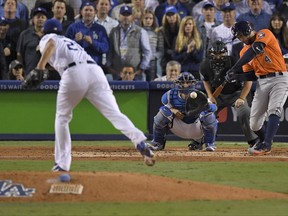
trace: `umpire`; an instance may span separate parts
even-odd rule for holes
[[[216,40],[211,46],[208,50],[207,56],[202,62],[200,66],[200,72],[203,83],[208,96],[212,103],[216,103],[218,108],[217,113],[224,108],[230,106],[236,111],[237,118],[240,123],[241,128],[245,136],[249,146],[252,147],[260,141],[257,136],[250,128],[249,124],[250,112],[250,108],[247,102],[246,98],[251,88],[252,81],[239,82],[227,83],[221,93],[216,99],[212,95],[215,90],[225,79],[226,72],[237,62],[232,56],[228,56],[228,51],[226,45],[222,41]]]

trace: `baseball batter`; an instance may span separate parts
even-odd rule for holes
[[[235,73],[243,66],[243,70],[247,75],[252,73],[256,75],[258,79],[256,90],[252,103],[250,119],[250,128],[258,135],[262,142],[256,145],[252,151],[254,155],[269,154],[271,150],[273,139],[278,129],[281,114],[288,95],[288,75],[285,63],[277,40],[269,29],[263,29],[256,32],[249,22],[245,21],[239,21],[233,26],[232,31],[235,39],[236,37],[246,44],[240,52],[240,58],[234,66],[227,72],[226,79],[231,82],[234,78]],[[264,124],[266,116],[268,119],[266,125]]]
[[[44,25],[44,31],[45,35],[41,40],[39,45],[42,56],[38,64],[36,69],[40,70],[44,70],[47,62],[59,72],[61,79],[57,97],[55,128],[55,165],[51,171],[69,171],[71,164],[71,140],[69,128],[69,123],[72,118],[72,112],[75,107],[83,98],[87,98],[113,125],[130,139],[134,145],[144,158],[145,163],[150,166],[155,164],[154,155],[145,142],[146,138],[142,131],[136,128],[130,120],[120,111],[103,71],[85,51],[81,46],[74,41],[61,35],[62,27],[61,23],[57,20],[53,19],[48,19]]]

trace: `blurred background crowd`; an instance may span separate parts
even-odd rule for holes
[[[38,46],[39,41],[44,34],[42,29],[45,21],[51,18],[57,19],[62,23],[64,35],[76,41],[82,46],[103,69],[109,81],[113,80],[172,81],[182,72],[191,72],[196,79],[202,79],[199,70],[205,59],[210,58],[209,50],[215,41],[222,41],[227,47],[226,55],[231,56],[237,60],[243,45],[238,39],[232,40],[231,28],[235,22],[243,20],[249,21],[257,31],[265,28],[270,29],[278,40],[284,59],[288,62],[288,0],[200,0],[78,0],[0,0],[0,63],[1,67],[0,80],[23,80],[36,65],[41,56]],[[50,80],[59,80],[60,76],[51,66],[47,65]]]

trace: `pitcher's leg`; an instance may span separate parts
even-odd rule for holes
[[[83,97],[83,94],[76,94],[74,91],[74,94],[59,91],[57,97],[56,113],[55,122],[55,162],[63,169],[69,172],[71,164],[71,137],[69,128],[69,124],[72,118],[72,111],[75,106],[80,102]]]
[[[106,118],[110,121],[115,128],[119,130],[126,136],[131,140],[135,147],[136,149],[137,144],[147,139],[143,132],[136,128],[129,118],[121,112],[119,108],[115,98],[109,86],[105,87],[107,88],[101,88],[101,92],[99,93],[96,88],[96,90],[95,91],[91,91],[87,94],[87,98],[104,116]]]

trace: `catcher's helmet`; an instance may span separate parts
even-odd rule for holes
[[[175,82],[176,86],[177,89],[182,93],[188,94],[191,89],[194,89],[194,85],[197,81],[193,75],[191,73],[187,72],[182,72],[177,78]]]
[[[233,36],[232,40],[236,39],[238,36],[242,34],[242,35],[247,36],[251,33],[254,29],[251,24],[247,21],[240,21],[236,23],[235,23],[233,27],[231,29]]]
[[[213,58],[215,55],[220,54],[225,54],[226,57],[228,54],[228,50],[224,42],[223,42],[219,40],[218,40],[213,43],[212,44],[208,51],[208,53],[209,57]]]
[[[54,33],[59,34],[63,33],[62,32],[62,24],[56,19],[49,19],[45,21],[44,26],[44,34]]]

